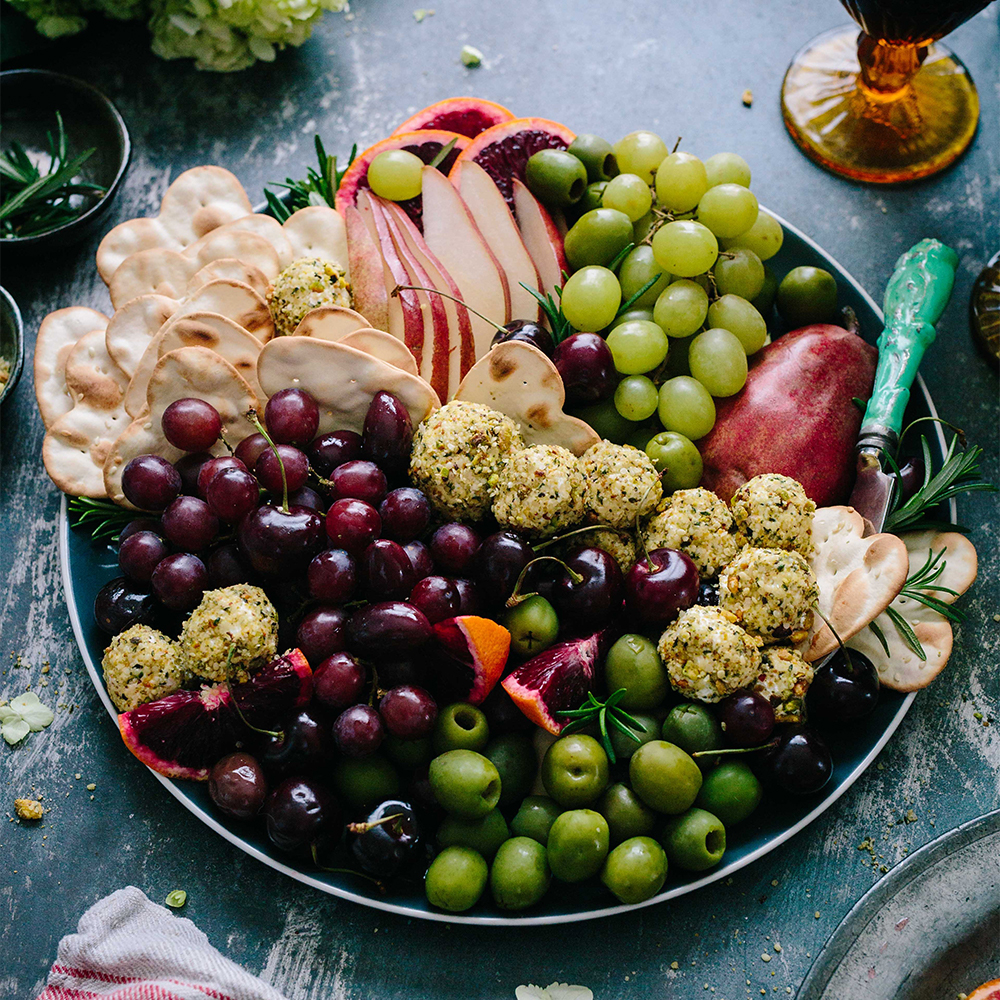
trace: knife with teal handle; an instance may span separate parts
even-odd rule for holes
[[[934,239],[923,239],[899,258],[887,286],[884,299],[884,328],[878,340],[879,355],[873,391],[866,410],[859,435],[857,477],[849,504],[870,521],[876,531],[881,530],[890,508],[896,481],[881,469],[880,454],[895,452],[912,385],[925,351],[937,336],[935,327],[950,297],[958,261],[956,251]]]

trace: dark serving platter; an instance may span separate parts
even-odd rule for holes
[[[600,884],[561,885],[532,910],[514,915],[505,914],[485,898],[466,915],[434,911],[426,901],[420,880],[400,881],[382,893],[370,881],[350,874],[323,872],[276,850],[267,838],[261,824],[243,824],[224,818],[213,806],[205,784],[172,780],[155,775],[168,792],[210,828],[251,856],[297,880],[322,891],[375,908],[413,918],[479,925],[520,925],[565,923],[612,915],[635,907],[610,904],[609,896]],[[873,761],[904,718],[915,697],[884,690],[874,713],[860,722],[825,734],[836,764],[832,779],[820,794],[799,798],[771,799],[743,824],[727,831],[728,846],[722,864],[705,875],[670,875],[663,891],[639,906],[648,906],[677,897],[723,879],[781,845],[800,832],[843,795]],[[99,697],[114,719],[118,716],[103,686],[100,664],[107,638],[95,625],[92,610],[97,591],[119,573],[115,552],[70,527],[64,497],[60,523],[60,547],[63,578],[71,621],[80,650]],[[811,265],[829,269],[837,278],[840,303],[854,309],[864,338],[873,344],[882,330],[882,314],[877,304],[846,270],[804,234],[780,218],[785,231],[784,247],[769,263],[779,279],[794,266]],[[906,418],[937,415],[924,382],[917,377]],[[939,462],[944,452],[945,439],[937,423],[931,445]],[[888,275],[892,261],[885,261]]]

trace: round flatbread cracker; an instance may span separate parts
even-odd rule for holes
[[[76,306],[53,311],[43,319],[37,335],[34,356],[34,381],[36,400],[46,429],[73,407],[74,401],[65,381],[65,365],[68,354],[83,335],[95,330],[105,330],[110,320],[104,314],[86,307]]]

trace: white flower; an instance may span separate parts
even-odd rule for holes
[[[544,988],[533,985],[521,985],[515,988],[515,1000],[594,1000],[592,990],[583,986],[554,982]]]
[[[24,739],[30,732],[37,732],[46,727],[53,721],[54,715],[50,709],[41,703],[36,694],[29,692],[13,699],[8,705],[0,705],[0,733],[8,744],[12,746]]]

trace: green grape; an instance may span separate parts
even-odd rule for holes
[[[764,318],[768,317],[773,310],[779,282],[775,274],[768,266],[764,264],[764,279],[761,290],[751,303]]]
[[[663,431],[649,440],[644,449],[659,473],[664,492],[669,494],[681,489],[690,489],[699,485],[703,471],[703,463],[699,450],[690,439],[679,433],[670,431]]]
[[[748,370],[746,354],[739,339],[726,329],[712,328],[697,335],[689,347],[689,364],[692,375],[715,397],[725,397],[733,395],[741,390],[746,382]]]
[[[653,309],[653,320],[671,337],[689,337],[700,329],[706,318],[709,306],[708,294],[702,286],[691,280],[680,279],[671,283],[658,297]]]
[[[656,218],[651,210],[633,225],[633,240],[638,246],[646,239],[656,222]]]
[[[571,410],[571,415],[577,417],[590,425],[599,436],[618,444],[625,443],[628,438],[635,430],[635,424],[621,416],[616,407],[612,397],[599,403]]]
[[[699,381],[689,376],[678,376],[663,383],[660,388],[658,410],[660,420],[666,430],[676,432],[694,441],[709,433],[714,425],[716,417],[715,404],[709,392]]]
[[[750,302],[736,295],[728,294],[720,297],[709,307],[707,320],[710,326],[725,329],[734,334],[740,341],[746,354],[751,356],[764,345],[767,334],[766,323],[761,315]]]
[[[670,154],[662,161],[657,170],[655,183],[657,200],[661,207],[673,213],[690,211],[696,207],[709,186],[705,166],[700,159],[686,152],[676,152]]]
[[[644,374],[658,367],[666,359],[669,343],[667,337],[661,328],[654,323],[642,321],[634,321],[617,327],[608,334],[606,341],[611,351],[617,371],[626,375]]]
[[[616,316],[611,326],[611,330],[627,322],[638,320],[653,322],[653,310],[647,307],[639,308],[633,308]]]
[[[759,257],[750,250],[739,249],[731,251],[732,257],[720,256],[713,270],[717,290],[720,295],[734,294],[751,301],[759,294],[763,286],[765,271]]]
[[[733,183],[749,188],[751,180],[751,170],[746,161],[739,154],[723,152],[715,154],[705,161],[705,166],[709,188],[724,183]]]
[[[652,194],[648,185],[641,178],[634,174],[622,173],[607,183],[603,196],[602,203],[605,207],[620,211],[627,215],[634,224],[651,210]]]
[[[708,189],[698,205],[697,214],[698,220],[710,229],[715,236],[728,238],[737,237],[751,228],[758,215],[758,201],[749,189],[738,184],[726,183]]]
[[[575,330],[599,331],[613,321],[620,305],[622,292],[618,279],[612,271],[604,267],[594,265],[584,267],[574,273],[563,286],[561,298],[562,311]]]
[[[702,223],[694,221],[672,221],[661,227],[653,236],[652,247],[655,259],[665,271],[677,276],[689,278],[707,271],[714,265],[718,254],[718,244],[715,235]]]
[[[670,284],[671,276],[664,273],[662,268],[656,263],[651,246],[646,245],[638,245],[624,259],[619,269],[618,275],[621,286],[623,301],[627,301],[654,277],[658,276],[658,280],[633,303],[633,308],[641,308],[652,307],[661,293]]]
[[[783,228],[777,220],[765,212],[759,212],[756,220],[747,231],[736,237],[720,241],[723,248],[728,250],[745,249],[752,251],[763,261],[770,259],[780,250],[783,242]]]
[[[599,208],[584,213],[571,228],[564,239],[564,249],[568,262],[574,270],[588,265],[607,265],[633,241],[632,223],[625,214],[612,209]]]
[[[384,150],[375,156],[368,166],[367,179],[370,188],[377,195],[391,201],[402,201],[419,196],[422,189],[422,177],[423,161],[414,154],[402,149]]]
[[[659,425],[658,421],[654,423],[646,422],[632,423],[634,430],[625,438],[623,443],[631,445],[641,451],[644,451],[649,441],[659,430]]]
[[[668,154],[667,146],[660,137],[649,131],[639,130],[626,135],[615,144],[614,151],[619,170],[623,173],[637,174],[648,184],[652,184],[655,172],[662,161]]]
[[[617,387],[614,396],[615,405],[621,415],[627,419],[636,422],[646,420],[656,412],[658,407],[658,390],[652,381],[644,375],[633,375],[623,379]]]

